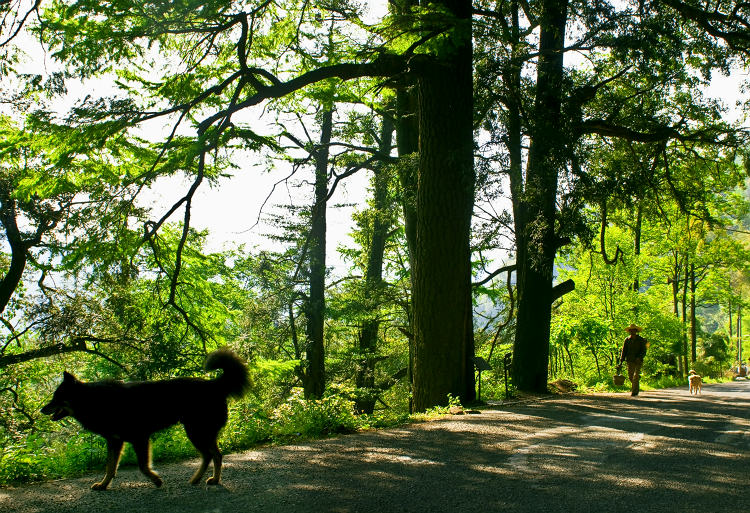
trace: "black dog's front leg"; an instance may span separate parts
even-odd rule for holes
[[[121,455],[123,446],[123,441],[118,439],[107,439],[107,457],[106,472],[102,481],[91,486],[92,490],[105,490],[111,481],[115,476]]]
[[[162,486],[163,482],[161,478],[151,469],[151,452],[150,441],[148,438],[144,440],[135,441],[132,443],[134,451],[135,452],[140,470],[145,475],[158,487]]]

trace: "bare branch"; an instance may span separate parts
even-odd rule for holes
[[[472,283],[472,287],[478,287],[483,285],[487,283],[493,279],[498,275],[504,272],[512,273],[512,271],[516,270],[517,266],[516,264],[512,264],[507,266],[504,266],[496,270],[491,273],[486,277],[480,281]]]
[[[13,31],[5,38],[5,40],[0,41],[0,48],[9,44],[11,40],[18,36],[21,31],[26,23],[28,19],[33,13],[38,12],[38,9],[41,3],[41,0],[35,0],[34,3],[27,11],[20,20],[14,21],[17,25]],[[0,30],[5,26],[6,19],[4,18],[2,23],[0,23]],[[13,11],[10,9],[9,13]],[[0,2],[1,5],[4,2]]]

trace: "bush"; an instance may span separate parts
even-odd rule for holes
[[[273,437],[283,439],[292,436],[314,437],[325,436],[336,433],[351,432],[357,429],[359,425],[354,409],[354,403],[335,394],[319,400],[303,400],[302,391],[297,389],[287,401],[276,409],[271,416]]]
[[[64,429],[65,437],[59,434],[32,434],[15,444],[10,444],[0,449],[0,484],[7,484],[78,475],[103,466],[106,458],[106,448],[104,440],[100,437],[87,432],[69,433]]]
[[[43,450],[43,447],[35,443],[32,439],[21,445],[11,445],[0,448],[0,482],[7,483],[22,481],[28,481],[38,479],[46,474],[44,462],[44,457],[40,458],[41,453],[36,450]]]
[[[272,434],[271,418],[263,409],[252,403],[244,401],[235,403],[230,409],[228,422],[223,431],[220,440],[220,448],[224,451],[234,451],[244,449],[271,440]]]

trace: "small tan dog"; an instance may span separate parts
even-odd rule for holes
[[[689,384],[689,391],[691,395],[693,394],[697,395],[701,394],[702,388],[702,377],[695,372],[694,370],[690,370],[688,378]]]

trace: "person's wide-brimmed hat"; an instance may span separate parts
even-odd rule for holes
[[[625,331],[629,332],[634,330],[637,332],[639,332],[643,330],[643,328],[635,324],[631,323],[631,325],[625,328]]]

